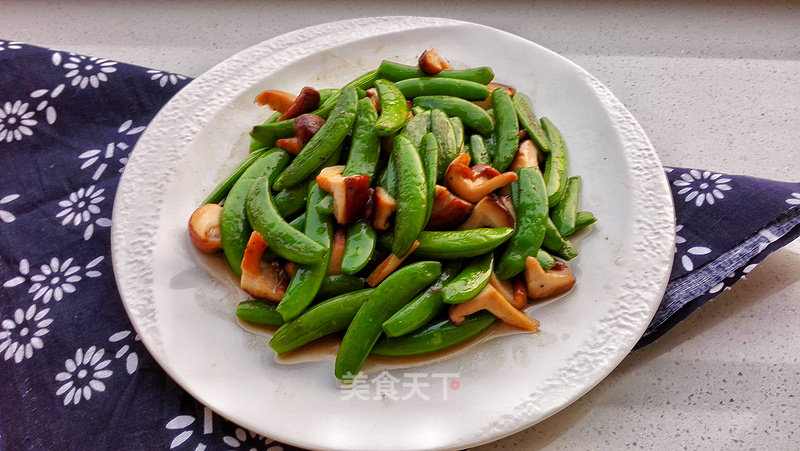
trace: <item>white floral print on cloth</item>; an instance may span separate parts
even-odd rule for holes
[[[36,111],[29,108],[30,104],[19,99],[15,101],[6,101],[0,108],[0,142],[4,141],[9,142],[22,140],[24,136],[29,136],[33,135],[32,127],[39,123],[34,117]]]
[[[127,374],[133,374],[138,369],[139,359],[137,352],[132,350],[130,344],[125,344],[115,353],[114,357],[118,359],[125,357],[126,362],[125,366]],[[116,343],[122,342],[128,340],[132,340],[136,342],[140,341],[139,336],[128,330],[124,330],[114,334],[109,338],[109,342]]]
[[[79,159],[84,160],[79,169],[90,169],[94,166],[94,171],[92,177],[95,181],[99,179],[110,164],[114,164],[115,160],[119,167],[118,172],[122,172],[129,156],[132,145],[136,138],[132,139],[129,137],[135,137],[145,130],[147,126],[139,126],[133,127],[133,120],[127,120],[121,124],[117,130],[118,134],[118,138],[111,142],[107,143],[103,149],[96,148],[85,151],[79,155]]]
[[[710,248],[703,246],[693,246],[686,250],[684,254],[679,257],[682,265],[686,271],[692,271],[694,268],[694,264],[690,256],[700,256],[709,254],[712,250]],[[677,225],[676,228],[675,245],[676,243],[675,251],[677,253],[680,244],[684,244],[688,241],[679,234],[683,228],[683,225]]]
[[[95,184],[86,188],[82,188],[70,194],[68,198],[60,201],[58,205],[63,208],[56,216],[62,220],[61,224],[65,226],[70,225],[77,227],[86,224],[83,235],[84,240],[88,241],[92,237],[95,225],[102,227],[111,227],[111,219],[102,217],[95,219],[92,217],[100,214],[102,209],[97,205],[105,200],[104,194],[104,189],[96,189]]]
[[[256,451],[283,451],[283,447],[268,438],[232,424],[221,418],[215,421],[214,413],[207,407],[203,408],[202,418],[184,414],[176,416],[167,422],[165,428],[170,431],[178,431],[172,438],[169,447],[171,449],[182,448],[197,451],[203,451],[210,447],[210,449],[230,449]],[[229,434],[223,433],[220,422],[227,429],[234,428],[233,432]],[[217,427],[215,433],[215,423]]]
[[[2,209],[0,209],[0,221],[4,223],[10,223],[16,220],[16,216],[12,213]],[[0,199],[0,205],[8,204],[18,199],[21,195],[14,193],[16,194],[11,194],[4,196]]]
[[[792,205],[800,205],[800,192],[793,192],[795,193],[791,193],[790,198],[786,200],[786,203]]]
[[[174,86],[180,81],[186,80],[186,77],[182,75],[167,72],[156,70],[147,70],[147,73],[151,75],[151,80],[156,81],[161,87],[165,87],[169,83]]]
[[[44,345],[42,337],[50,332],[47,327],[54,321],[47,317],[50,308],[41,309],[34,303],[25,310],[21,308],[16,309],[11,317],[0,321],[0,352],[5,360],[13,359],[16,364],[32,357],[35,350],[42,349]]]
[[[70,80],[70,85],[84,90],[88,86],[94,88],[98,88],[100,83],[108,81],[109,75],[117,71],[117,62],[106,59],[94,57],[88,57],[71,53],[63,55],[59,52],[54,52],[51,58],[53,65],[62,67],[67,70],[64,77]]]
[[[53,256],[48,263],[41,265],[38,273],[32,275],[30,265],[27,259],[21,259],[19,266],[19,275],[4,282],[2,286],[6,288],[15,287],[28,281],[32,283],[28,290],[28,294],[34,294],[33,301],[37,301],[41,299],[42,303],[48,303],[52,298],[59,302],[65,295],[76,291],[75,283],[80,282],[84,277],[93,278],[101,276],[101,272],[93,268],[103,261],[105,257],[101,256],[89,262],[84,269],[83,275],[81,275],[81,266],[73,264],[73,257],[62,261]]]
[[[103,392],[107,389],[103,380],[108,378],[114,374],[112,370],[106,368],[111,363],[111,359],[103,359],[106,351],[92,346],[84,352],[80,347],[76,352],[74,359],[70,358],[66,360],[64,366],[66,371],[59,372],[55,377],[56,382],[63,383],[56,392],[56,396],[64,395],[63,403],[65,406],[71,403],[77,405],[82,399],[90,400],[93,392]]]
[[[683,201],[688,202],[694,200],[695,206],[700,207],[705,203],[712,206],[716,200],[724,199],[724,191],[728,191],[733,188],[728,184],[731,180],[721,174],[708,171],[701,171],[696,169],[692,169],[687,173],[681,174],[680,179],[673,181],[674,186],[682,188],[676,193],[679,195],[686,195]]]
[[[0,40],[0,52],[7,50],[18,50],[22,48],[21,42],[11,41],[6,41]]]

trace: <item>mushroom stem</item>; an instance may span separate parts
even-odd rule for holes
[[[410,250],[403,256],[399,257],[394,254],[390,254],[384,261],[380,263],[366,279],[366,283],[371,287],[375,287],[395,270],[399,267],[402,263],[419,245],[419,241],[415,241]]]
[[[554,267],[547,271],[544,271],[539,262],[535,257],[529,256],[526,260],[525,275],[525,279],[527,286],[527,296],[531,299],[539,299],[551,296],[565,292],[571,289],[575,285],[575,280],[568,266],[559,260]]]
[[[242,272],[240,283],[241,288],[256,298],[269,300],[278,302],[283,298],[289,279],[283,269],[277,261],[268,261],[261,259],[268,246],[262,236],[257,232],[253,231],[247,244],[241,264]]]
[[[539,322],[529,317],[524,313],[514,307],[493,285],[489,284],[480,294],[471,300],[464,303],[452,305],[449,311],[449,317],[452,322],[456,324],[460,324],[464,322],[467,316],[480,310],[486,310],[493,314],[502,321],[521,330],[531,332],[537,332],[538,328]]]
[[[330,258],[327,270],[327,274],[331,275],[338,274],[342,274],[342,263],[345,251],[346,243],[346,230],[342,228],[337,228],[335,233],[331,250]]]
[[[190,237],[194,245],[203,252],[208,253],[213,253],[222,249],[220,229],[220,224],[222,208],[219,204],[210,203],[202,206],[194,211],[189,220],[188,228]]]

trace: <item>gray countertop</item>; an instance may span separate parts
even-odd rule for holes
[[[270,4],[263,2],[82,2],[51,4],[0,1],[0,37],[196,76],[244,48],[288,31],[319,23],[357,17],[395,15],[439,16],[481,23],[520,35],[572,59],[606,84],[640,121],[665,165],[690,167],[790,181],[800,181],[800,3],[738,2],[730,6],[721,2],[416,2],[408,3],[335,1]],[[705,306],[652,345],[632,353],[604,381],[578,401],[542,423],[479,449],[618,449],[622,448],[755,449],[799,449],[800,439],[795,423],[800,417],[800,338],[796,325],[800,296],[800,240],[768,257],[740,283]]]

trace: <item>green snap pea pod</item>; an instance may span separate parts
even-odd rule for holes
[[[478,134],[472,134],[470,137],[470,145],[469,147],[472,164],[491,164],[491,158],[486,147],[486,145],[482,136]]]
[[[257,159],[239,178],[233,186],[227,196],[221,212],[220,225],[221,241],[225,257],[231,269],[237,276],[241,276],[241,263],[247,243],[253,230],[248,220],[247,207],[247,201],[248,195],[253,185],[259,177],[263,177],[262,183],[270,183],[289,161],[289,154],[281,150],[270,150]]]
[[[562,236],[568,236],[574,233],[575,227],[580,189],[581,189],[581,178],[578,176],[568,178],[565,190],[564,196],[551,212],[550,216],[554,224]]]
[[[393,154],[390,154],[387,165],[379,176],[377,184],[385,189],[392,197],[396,199],[397,195],[396,169]]]
[[[216,203],[220,203],[228,193],[236,182],[251,165],[265,153],[270,149],[262,148],[252,152],[248,156],[236,169],[214,188],[207,198],[201,204]]]
[[[551,151],[547,157],[544,177],[547,183],[548,199],[550,206],[556,206],[563,196],[566,185],[568,165],[567,158],[567,150],[562,136],[560,132],[548,118],[544,117],[541,120],[542,126],[548,137],[551,147]]]
[[[356,376],[370,352],[382,333],[381,325],[416,295],[420,291],[433,282],[441,273],[441,263],[432,261],[413,263],[396,271],[379,284],[358,311],[346,331],[339,349],[335,364],[335,376],[339,379],[350,380]]]
[[[428,110],[423,108],[419,106],[412,106],[412,112],[415,116],[423,113]]]
[[[394,138],[392,154],[395,161],[397,184],[397,203],[395,215],[394,236],[392,251],[393,255],[404,256],[410,250],[416,239],[425,226],[425,217],[427,205],[427,187],[421,159],[418,151],[406,137],[400,135]]]
[[[405,335],[414,331],[423,326],[440,313],[444,307],[441,290],[443,286],[455,277],[459,272],[461,265],[460,261],[454,260],[446,263],[439,278],[428,288],[403,307],[382,324],[383,331],[389,337],[395,337]]]
[[[353,319],[356,313],[367,300],[373,289],[364,289],[357,291],[351,292],[328,299],[312,307],[302,315],[285,324],[276,331],[269,343],[272,348],[280,355],[300,347],[324,336],[346,329]]]
[[[277,327],[283,325],[284,321],[280,314],[276,310],[277,303],[273,302],[269,302],[254,300],[241,302],[237,307],[236,314],[238,318],[251,323],[260,324]]]
[[[402,80],[429,76],[415,66],[411,66],[384,60],[381,63],[378,69],[379,76],[396,82]],[[436,75],[436,77],[443,78],[451,78],[471,81],[483,84],[487,84],[493,80],[494,74],[490,67],[478,67],[469,69],[457,70],[445,70]]]
[[[391,338],[386,338],[378,342],[372,349],[372,355],[391,357],[404,357],[428,354],[455,346],[477,336],[495,323],[498,319],[489,312],[481,311],[467,317],[464,323],[455,326],[449,319],[441,320],[413,333],[401,337]]]
[[[335,274],[325,276],[321,287],[317,295],[317,299],[324,299],[362,289],[367,288],[366,283],[364,278],[359,277],[347,274]]]
[[[517,171],[519,179],[511,184],[511,197],[514,208],[517,213],[515,232],[496,267],[495,272],[499,279],[508,279],[518,274],[524,270],[527,257],[536,254],[542,243],[546,233],[546,223],[549,219],[548,212],[547,194],[544,180],[538,168],[523,168]]]
[[[250,133],[251,139],[260,143],[262,146],[267,147],[273,146],[278,139],[291,137],[295,135],[294,128],[294,119],[293,119],[276,122],[272,122],[254,126]]]
[[[301,184],[282,190],[273,196],[273,200],[278,213],[285,218],[297,212],[306,207],[307,187]]]
[[[437,141],[433,133],[428,133],[423,138],[421,143],[420,152],[422,160],[426,186],[426,203],[424,224],[427,224],[432,212],[435,196],[435,190],[438,172],[438,158],[439,149]]]
[[[406,124],[400,133],[408,138],[413,143],[415,147],[419,149],[423,136],[429,132],[431,127],[431,112],[426,110],[426,111],[414,115]]]
[[[460,117],[464,125],[470,127],[483,135],[487,135],[493,131],[494,125],[491,116],[484,110],[470,101],[450,96],[420,96],[413,99],[413,105],[431,109],[437,108],[442,110],[449,116],[456,116]]]
[[[566,260],[570,260],[578,255],[577,252],[569,240],[565,238],[560,234],[550,218],[548,216],[547,220],[545,234],[542,246],[548,251]]]
[[[344,255],[342,262],[342,271],[347,274],[354,274],[364,268],[373,255],[376,244],[376,232],[368,221],[360,221],[348,227],[346,238],[346,243]]]
[[[379,79],[373,82],[378,93],[381,108],[381,112],[374,126],[374,130],[378,136],[390,136],[400,130],[407,120],[408,114],[408,106],[405,98],[400,90],[390,81],[383,79]]]
[[[323,246],[303,233],[290,226],[278,213],[273,203],[266,175],[254,182],[247,196],[246,203],[247,217],[252,229],[259,232],[272,250],[285,259],[304,264],[308,264],[316,262],[327,255],[327,248]]]
[[[339,92],[339,88],[322,88],[324,89],[319,89],[317,90],[320,96],[319,104],[322,105],[331,97]]]
[[[357,108],[357,114],[354,125],[352,141],[346,167],[343,173],[344,177],[355,175],[366,175],[370,177],[370,180],[374,179],[376,169],[380,154],[380,139],[373,129],[378,116],[374,106],[371,100],[366,98],[358,101]]]
[[[288,167],[283,171],[275,182],[274,190],[280,190],[295,185],[311,175],[333,154],[338,150],[351,128],[355,119],[357,102],[356,92],[352,87],[342,92],[331,115],[318,131],[309,141],[303,149],[294,159]]]
[[[297,217],[289,223],[289,225],[299,231],[303,231],[305,227],[306,212],[303,212]]]
[[[449,119],[453,127],[454,132],[456,140],[456,148],[458,151],[460,153],[464,146],[464,139],[465,135],[463,123],[459,117],[451,117]]]
[[[577,233],[579,231],[596,222],[597,220],[591,212],[587,211],[581,211],[576,214],[575,228],[573,233]]]
[[[420,243],[413,256],[422,258],[455,259],[474,257],[491,251],[509,239],[514,232],[514,228],[504,227],[497,228],[482,228],[459,231],[422,231],[417,238]],[[391,235],[379,236],[379,244],[383,247],[391,247]]]
[[[403,94],[407,98],[412,98],[427,95],[445,95],[458,97],[469,100],[484,100],[489,96],[489,92],[485,85],[471,81],[439,77],[420,77],[418,78],[411,78],[396,82],[396,86]]]
[[[315,207],[326,194],[316,183],[310,182],[306,211],[305,235],[325,247],[325,254],[317,261],[305,264],[297,264],[293,275],[284,295],[277,308],[278,313],[287,321],[299,316],[311,303],[317,295],[327,271],[330,254],[330,247],[333,239],[334,225],[330,214],[321,212]]]
[[[447,169],[449,165],[458,154],[458,150],[456,146],[456,141],[455,132],[451,123],[446,113],[439,109],[433,109],[431,112],[431,130],[437,141],[438,145],[438,180],[443,180]]]
[[[548,253],[541,248],[537,253],[536,257],[540,264],[542,268],[546,271],[554,267],[557,261]]]
[[[251,137],[249,149],[252,152],[256,150],[269,147],[263,143]],[[278,112],[274,112],[273,114],[268,117],[262,125],[270,124],[277,121],[277,119],[282,115]]]
[[[496,123],[495,130],[497,138],[497,149],[494,155],[492,165],[501,172],[505,171],[511,164],[516,154],[519,144],[519,125],[516,112],[510,96],[506,90],[502,88],[497,88],[492,92],[491,97]]]
[[[493,159],[497,152],[497,140],[496,136],[493,131],[492,133],[484,138],[485,146],[489,157]]]
[[[336,92],[326,99],[323,104],[321,100],[321,106],[312,113],[322,117],[327,118],[334,108],[341,94],[350,89],[366,89],[371,87],[377,77],[377,70],[373,70],[365,73],[357,77],[345,85]],[[355,97],[358,97],[357,92]]]
[[[328,215],[332,214],[334,210],[333,201],[333,195],[328,194],[323,196],[315,206],[315,208],[319,213],[324,214],[328,214]]]
[[[535,114],[530,98],[522,92],[516,92],[513,98],[513,103],[521,126],[527,131],[528,135],[538,147],[545,153],[549,153],[551,150],[550,142],[546,133],[540,124]]]
[[[493,261],[493,254],[489,252],[474,259],[452,280],[443,287],[441,293],[444,302],[451,304],[463,303],[470,300],[479,294],[488,284],[494,268]]]

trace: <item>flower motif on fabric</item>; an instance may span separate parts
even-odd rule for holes
[[[138,355],[136,352],[131,350],[131,346],[128,344],[124,344],[115,354],[114,358],[119,359],[125,356],[126,367],[126,371],[128,374],[132,374],[137,370],[139,362]],[[121,342],[126,339],[133,341],[140,341],[140,337],[128,330],[123,330],[112,335],[109,339],[110,342],[115,343]]]
[[[746,279],[746,275],[750,273],[758,264],[750,264],[742,269],[742,273],[739,279],[735,279],[736,275],[735,273],[730,273],[726,276],[724,280],[720,282],[708,291],[709,294],[715,294],[720,292],[724,290],[730,290],[731,286],[741,279],[741,280]],[[724,282],[728,279],[729,283]]]
[[[41,300],[45,304],[54,299],[59,302],[65,295],[76,291],[75,283],[80,282],[84,277],[93,278],[103,275],[93,268],[105,258],[101,255],[86,265],[85,272],[81,275],[81,266],[73,265],[73,257],[62,261],[55,257],[51,258],[49,263],[41,265],[39,273],[31,275],[31,268],[27,259],[21,260],[19,266],[20,275],[6,281],[2,286],[7,288],[14,287],[23,283],[27,280],[32,283],[27,293],[34,293],[33,301]]]
[[[0,40],[0,52],[7,50],[18,50],[22,48],[21,46],[22,42],[10,41],[6,41]]]
[[[62,384],[56,392],[56,396],[65,395],[63,401],[65,406],[71,403],[76,405],[83,399],[90,400],[93,393],[98,392],[104,392],[106,388],[105,383],[101,381],[111,376],[113,371],[105,368],[111,363],[110,359],[103,360],[106,351],[93,346],[84,351],[80,348],[76,351],[74,359],[67,359],[65,363],[65,371],[59,373],[55,376],[55,380]]]
[[[44,118],[48,124],[54,124],[57,119],[57,112],[50,102],[61,94],[65,88],[65,84],[62,83],[51,90],[49,89],[41,89],[34,91],[30,94],[31,99],[39,99],[35,109],[38,115],[42,113],[46,116]]]
[[[673,181],[674,186],[681,188],[677,193],[679,195],[686,195],[685,202],[693,201],[698,208],[705,203],[712,206],[716,200],[720,200],[725,197],[723,192],[733,189],[728,183],[732,179],[721,176],[722,174],[693,169],[686,173],[680,175],[681,179]]]
[[[23,360],[31,358],[35,350],[43,348],[44,344],[42,337],[50,332],[47,328],[54,320],[47,318],[50,308],[38,310],[34,303],[25,310],[18,308],[12,316],[0,322],[0,353],[3,353],[3,360],[10,360],[13,356],[14,362],[19,363]]]
[[[0,220],[4,223],[10,223],[16,220],[15,215],[8,211],[0,209]],[[11,194],[0,198],[0,205],[8,204],[19,198],[21,196],[18,194]]]
[[[112,221],[107,218],[100,218],[94,219],[92,217],[100,214],[102,209],[96,204],[100,204],[106,198],[102,195],[105,189],[96,189],[95,184],[87,188],[81,188],[77,191],[70,194],[68,198],[60,201],[58,205],[63,208],[56,216],[56,218],[62,218],[62,225],[66,225],[71,224],[76,227],[86,224],[83,235],[84,240],[88,241],[92,237],[95,225],[102,227],[110,227]]]
[[[56,51],[52,56],[51,60],[54,65],[62,67],[68,71],[65,74],[65,78],[70,79],[70,85],[84,90],[88,86],[95,88],[99,87],[100,83],[108,81],[108,75],[115,72],[117,62],[106,59],[94,57],[88,57],[71,53],[64,55]]]
[[[690,256],[698,256],[705,255],[711,252],[711,248],[700,246],[695,246],[688,249],[685,254],[681,255],[680,260],[683,267],[686,271],[692,271],[694,268],[694,264]],[[683,225],[676,225],[676,234],[675,239],[676,247],[675,252],[679,251],[677,245],[686,243],[686,239],[677,234],[683,229]]]
[[[248,431],[238,426],[235,430],[233,435],[224,435],[223,440],[224,444],[234,449],[240,449],[252,451],[258,451],[262,449],[263,445],[267,445],[275,441],[250,431]],[[283,451],[284,447],[277,445],[266,448],[266,451]]]
[[[31,127],[35,126],[38,122],[34,117],[36,111],[29,108],[30,104],[17,99],[15,102],[8,101],[0,106],[0,142],[4,141],[8,142],[21,140],[26,136],[32,136],[33,134]]]
[[[147,70],[147,74],[151,74],[151,80],[157,81],[161,87],[165,87],[169,83],[173,86],[177,84],[179,80],[184,80],[187,78],[182,75],[155,70]]]
[[[143,126],[132,127],[133,123],[132,120],[127,120],[119,127],[117,131],[119,135],[117,139],[106,144],[105,148],[101,149],[93,149],[86,151],[79,155],[79,159],[84,160],[80,169],[86,169],[95,166],[94,172],[92,176],[93,180],[98,180],[111,163],[112,164],[116,159],[119,165],[119,172],[121,172],[127,162],[131,147],[139,137],[131,138],[128,137],[141,134],[147,127]]]
[[[786,203],[792,205],[800,205],[800,192],[793,192],[795,193],[791,193],[790,198],[786,200]]]
[[[182,431],[175,436],[170,444],[170,449],[173,449],[181,445],[189,439],[194,434],[195,430],[194,424],[197,419],[191,415],[178,415],[169,421],[166,425],[166,429]],[[210,434],[213,430],[213,413],[209,408],[205,407],[202,428],[202,434]],[[205,451],[206,445],[198,441],[197,446],[193,449],[196,451]]]

